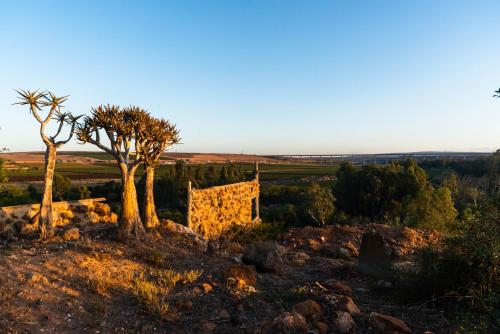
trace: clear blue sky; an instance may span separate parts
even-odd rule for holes
[[[0,144],[14,151],[43,149],[36,124],[26,109],[10,104],[15,101],[14,88],[49,89],[60,95],[71,94],[67,108],[77,114],[88,112],[90,106],[106,103],[139,105],[176,123],[180,129],[184,144],[174,149],[187,152],[313,153],[341,152],[350,153],[440,150],[493,150],[500,147],[500,99],[492,99],[492,92],[500,86],[500,1],[333,1],[249,0],[211,1],[207,0],[191,1],[0,1],[0,101],[1,119]],[[72,142],[64,149],[95,149]]]

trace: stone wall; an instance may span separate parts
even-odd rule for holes
[[[212,187],[205,189],[192,189],[188,190],[188,227],[200,235],[208,239],[216,239],[225,230],[232,225],[248,225],[254,223],[258,219],[258,200],[260,187],[258,177],[252,181]],[[256,205],[255,209],[256,217],[252,217],[252,205]]]
[[[54,202],[54,219],[56,226],[64,226],[70,224],[75,224],[116,223],[118,218],[116,214],[112,212],[110,206],[102,202],[106,200],[105,198],[96,198],[94,199],[88,199],[73,201]],[[29,224],[39,211],[39,204],[33,204],[31,205],[24,205],[0,207],[0,232],[12,229],[22,233],[28,233],[35,229],[36,225]]]

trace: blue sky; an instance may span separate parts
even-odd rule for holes
[[[13,88],[48,89],[60,95],[71,94],[67,108],[77,114],[88,113],[90,107],[103,103],[140,105],[155,115],[170,119],[180,127],[183,143],[173,150],[188,152],[281,153],[362,153],[437,150],[490,151],[500,147],[500,99],[492,99],[492,92],[500,86],[500,1],[302,1],[244,0],[216,1],[0,1],[0,105],[1,119],[0,144],[14,151],[39,150],[45,148],[38,135],[38,127],[26,109],[11,104],[16,98]],[[64,149],[95,149],[90,146],[81,146],[74,141]]]

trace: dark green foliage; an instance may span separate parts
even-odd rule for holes
[[[435,245],[421,251],[418,258],[419,263],[417,272],[404,272],[399,283],[400,292],[407,302],[412,302],[416,300],[439,300],[448,305],[457,307],[456,312],[469,314],[468,326],[473,326],[477,332],[493,332],[500,330],[500,213],[496,205],[487,202],[482,205],[480,209],[458,225],[454,233],[444,239],[442,247]],[[478,320],[484,327],[477,327]]]
[[[89,189],[93,197],[104,197],[110,202],[119,202],[121,194],[121,187],[120,183],[114,181],[110,181],[103,184],[97,185],[89,187]]]
[[[332,193],[328,188],[323,187],[315,183],[304,189],[296,186],[279,185],[263,186],[261,190],[261,216],[264,221],[269,222],[285,222],[287,226],[323,225],[329,222],[334,210],[334,199]]]
[[[84,185],[79,187],[78,186],[79,198],[80,199],[86,199],[91,198],[92,195],[90,191],[86,185]]]
[[[276,222],[272,223],[260,222],[262,223],[248,227],[239,225],[235,225],[231,228],[225,233],[224,237],[236,242],[249,243],[259,241],[268,240],[272,240],[276,239],[279,234],[286,230],[286,224],[283,222]]]
[[[262,206],[261,210],[260,215],[263,221],[273,223],[280,223],[285,222],[287,226],[299,226],[303,224],[301,219],[300,219],[298,210],[296,205],[290,204],[276,204],[269,206]]]
[[[4,160],[2,159],[0,159],[0,184],[6,183],[8,180],[7,173],[4,167]]]
[[[337,181],[333,188],[333,194],[337,200],[336,205],[339,210],[352,217],[361,216],[366,217],[373,221],[379,221],[387,223],[445,230],[453,223],[457,214],[455,210],[449,189],[445,187],[435,189],[428,180],[426,172],[412,159],[401,163],[392,162],[388,165],[371,165],[356,169],[351,163],[343,163],[337,173]]]
[[[303,196],[302,192],[299,187],[295,186],[277,185],[272,185],[268,186],[263,186],[261,190],[261,201],[264,206],[287,203],[295,205],[300,205],[303,201]]]
[[[322,226],[326,224],[334,213],[334,198],[330,189],[322,188],[318,183],[312,183],[308,188],[305,194],[305,198],[304,209],[305,213],[314,225],[318,225]]]
[[[71,180],[67,177],[61,174],[56,172],[54,175],[53,180],[53,200],[57,201],[61,201],[65,200],[66,194],[70,191],[71,187]]]
[[[30,197],[30,193],[22,188],[10,186],[8,187],[2,187],[0,190],[0,206],[8,206],[24,204],[32,204],[37,202],[37,200]]]

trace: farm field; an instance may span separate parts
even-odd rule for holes
[[[325,177],[330,177],[334,175],[338,167],[334,166],[302,164],[259,164],[261,182],[282,182],[290,184],[297,183],[303,183],[309,179]],[[93,179],[103,179],[101,180],[114,179],[120,177],[119,171],[113,163],[106,163],[92,164],[61,162],[56,165],[56,172],[60,173],[74,181],[78,180]],[[16,169],[7,171],[9,182],[19,182],[42,181],[44,167],[42,163],[24,163],[22,166],[29,169]],[[201,168],[204,169],[214,166],[218,169],[224,165],[220,163],[207,163],[203,164],[195,164],[191,165],[193,169]],[[161,165],[157,171],[157,176],[160,177],[175,167],[172,165]],[[235,163],[246,171],[253,171],[254,165],[250,163]],[[141,176],[143,172],[142,167],[137,171],[137,176]]]

